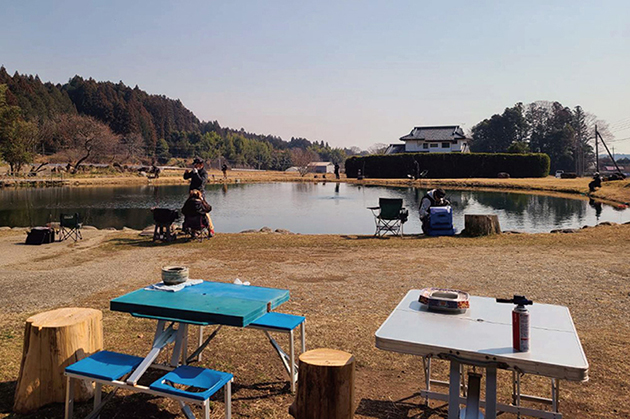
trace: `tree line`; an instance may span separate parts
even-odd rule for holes
[[[208,160],[219,158],[231,165],[274,170],[284,170],[291,166],[321,160],[342,164],[348,154],[352,154],[356,149],[331,148],[327,143],[298,138],[285,141],[277,136],[256,134],[221,126],[217,121],[201,121],[178,100],[170,99],[162,95],[151,95],[137,87],[131,88],[123,83],[101,82],[76,76],[63,85],[40,81],[38,76],[14,74],[10,76],[4,67],[0,67],[0,84],[5,86],[0,92],[5,115],[1,121],[0,156],[9,163],[13,171],[30,162],[39,154],[50,160],[69,162],[73,168],[84,162],[138,162],[166,164],[175,159],[188,159],[196,155]]]
[[[545,153],[550,156],[552,172],[556,170],[572,171],[581,175],[590,168],[595,158],[593,147],[595,135],[595,125],[604,138],[610,138],[606,122],[596,119],[596,116],[583,110],[579,105],[572,109],[557,102],[538,101],[526,105],[519,103],[505,109],[502,114],[496,114],[472,127],[472,137],[471,152]]]

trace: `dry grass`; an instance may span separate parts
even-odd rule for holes
[[[430,187],[442,186],[448,188],[487,189],[520,190],[529,192],[554,193],[558,194],[577,195],[585,199],[589,195],[588,184],[592,178],[560,179],[550,176],[543,178],[503,179],[486,179],[482,178],[460,179],[431,179],[412,181],[405,179],[365,179],[361,181],[354,179],[348,179],[342,174],[342,182],[380,185]],[[182,176],[185,169],[164,171],[159,179],[152,180],[136,175],[126,173],[112,174],[79,174],[66,177],[72,186],[125,185],[152,183],[156,185],[179,184],[187,184]],[[287,182],[305,182],[322,181],[322,175],[308,174],[302,178],[297,172],[228,170],[228,176],[225,180],[221,171],[214,169],[209,169],[209,183],[222,183]],[[604,182],[603,187],[591,195],[596,199],[616,204],[630,205],[630,180]],[[333,174],[327,174],[327,181],[336,182]]]
[[[374,347],[374,332],[409,289],[430,286],[454,287],[485,296],[507,296],[520,292],[539,302],[569,306],[591,367],[589,383],[561,383],[561,409],[568,418],[591,418],[630,417],[629,380],[626,370],[627,348],[630,341],[630,320],[626,312],[630,297],[630,270],[627,247],[630,242],[630,225],[589,228],[574,234],[505,235],[475,239],[458,237],[374,239],[362,236],[247,234],[220,234],[206,242],[157,245],[130,233],[86,232],[91,235],[78,245],[52,244],[49,257],[19,259],[14,242],[23,238],[14,232],[0,232],[0,286],[4,291],[0,296],[0,418],[9,413],[20,360],[24,320],[32,313],[55,307],[73,305],[97,308],[104,311],[105,348],[139,355],[147,353],[153,332],[153,323],[108,310],[108,300],[156,280],[161,265],[173,263],[189,265],[192,275],[210,280],[231,281],[238,277],[258,285],[290,289],[292,299],[281,307],[283,311],[307,316],[307,348],[328,347],[351,351],[357,359],[357,418],[446,418],[442,403],[425,409],[416,393],[421,389],[423,380],[419,358],[381,351]],[[205,352],[203,365],[233,372],[236,378],[233,407],[235,418],[287,418],[287,409],[292,400],[286,376],[261,332],[231,328],[222,331]],[[178,406],[162,398],[123,394],[104,413],[103,417],[132,418],[140,409],[145,417],[178,418]],[[33,418],[62,417],[61,404],[41,409]],[[535,377],[527,381],[527,391],[547,390],[548,382]],[[507,372],[500,375],[501,399],[508,399]],[[221,417],[223,408],[220,399],[214,406],[213,417]],[[80,414],[87,413],[89,405],[79,406]]]

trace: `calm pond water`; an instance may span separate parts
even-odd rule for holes
[[[307,234],[372,234],[374,230],[373,216],[365,207],[378,206],[378,197],[400,197],[410,212],[410,217],[404,228],[406,233],[419,233],[422,229],[416,212],[426,189],[367,186],[331,183],[270,183],[265,184],[207,185],[206,198],[213,207],[212,216],[217,232],[238,232],[248,229],[259,229],[264,226]],[[181,209],[187,195],[188,187],[184,185],[170,186],[147,186],[72,188],[10,189],[0,190],[0,226],[30,226],[43,225],[50,220],[58,220],[59,212],[70,213],[79,212],[84,217],[84,224],[101,228],[112,227],[119,229],[125,226],[140,229],[153,224],[150,208],[158,206],[176,209]],[[532,232],[546,232],[558,228],[575,228],[603,221],[623,222],[630,221],[630,210],[620,210],[604,205],[595,207],[587,201],[518,193],[447,190],[448,197],[453,204],[455,226],[458,232],[463,229],[464,213],[498,213],[502,229]]]

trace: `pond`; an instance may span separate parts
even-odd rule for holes
[[[419,203],[426,190],[409,187],[385,187],[338,183],[268,183],[254,184],[207,185],[206,198],[213,207],[212,216],[217,232],[235,232],[267,226],[273,229],[285,229],[302,234],[372,234],[374,230],[373,216],[365,207],[378,206],[378,197],[392,197],[403,198],[405,207],[410,211],[409,221],[403,226],[406,233],[421,233],[421,226],[417,214]],[[41,225],[58,220],[59,214],[79,212],[83,216],[84,224],[104,228],[108,227],[141,229],[153,223],[150,207],[182,208],[189,188],[185,185],[157,186],[140,186],[34,188],[0,189],[0,226],[23,227]],[[454,225],[458,232],[463,229],[465,213],[498,214],[502,229],[529,232],[546,232],[560,228],[576,228],[604,221],[620,223],[630,221],[630,210],[619,210],[610,206],[597,204],[584,200],[498,191],[447,190],[448,199],[453,203]]]

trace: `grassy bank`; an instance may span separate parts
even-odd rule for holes
[[[578,195],[585,198],[589,195],[588,184],[591,178],[565,179],[559,179],[551,176],[543,178],[507,179],[487,179],[483,178],[461,179],[426,179],[415,181],[407,179],[366,179],[359,181],[355,179],[348,179],[342,175],[341,182],[355,183],[390,186],[411,186],[426,188],[441,186],[447,188],[484,189],[517,190],[515,191]],[[137,174],[109,172],[105,173],[91,173],[48,177],[42,176],[42,181],[63,179],[68,186],[131,185],[138,185],[150,183],[156,185],[181,184],[188,184],[183,178],[184,169],[163,171],[159,179],[150,180]],[[333,174],[327,174],[324,180],[321,175],[308,174],[303,177],[295,172],[233,170],[229,171],[226,179],[220,170],[210,169],[208,183],[302,182],[336,182]],[[602,188],[589,196],[613,204],[630,205],[630,179],[625,181],[604,182]],[[8,183],[11,179],[5,177],[3,181]]]
[[[82,306],[100,309],[104,314],[105,349],[144,356],[150,348],[154,323],[108,310],[108,300],[158,280],[161,265],[182,264],[190,267],[192,277],[231,282],[237,277],[257,285],[290,289],[291,298],[280,310],[307,316],[307,348],[328,347],[352,352],[357,360],[356,418],[445,418],[444,403],[433,403],[427,409],[418,395],[423,379],[419,358],[381,351],[374,347],[374,333],[409,289],[437,286],[461,289],[476,295],[495,297],[522,293],[539,303],[568,305],[590,364],[590,381],[586,383],[561,382],[561,411],[569,418],[630,417],[630,400],[626,397],[630,384],[626,369],[626,349],[630,343],[630,324],[626,308],[630,301],[630,266],[627,262],[627,247],[630,242],[630,225],[585,228],[573,234],[505,235],[481,238],[446,237],[432,238],[413,237],[380,239],[363,236],[252,234],[220,234],[206,242],[155,244],[133,232],[86,231],[84,241],[27,247],[14,245],[24,237],[11,231],[0,233],[0,338],[0,417],[9,415],[21,356],[24,320],[33,313],[63,306]],[[230,371],[235,375],[233,414],[235,418],[288,418],[287,408],[293,400],[284,371],[264,336],[257,331],[225,328],[205,352],[203,366]],[[180,417],[178,406],[163,399],[122,393],[105,410],[102,417],[133,418],[139,410],[153,417]],[[526,393],[548,391],[549,381],[529,376],[524,383]],[[62,404],[48,406],[29,418],[62,418]],[[509,372],[499,373],[500,399],[509,399]],[[220,418],[224,410],[219,399],[213,406],[212,417]],[[78,406],[78,416],[84,416],[90,409],[89,403]],[[438,362],[437,372],[446,379],[446,365]]]

